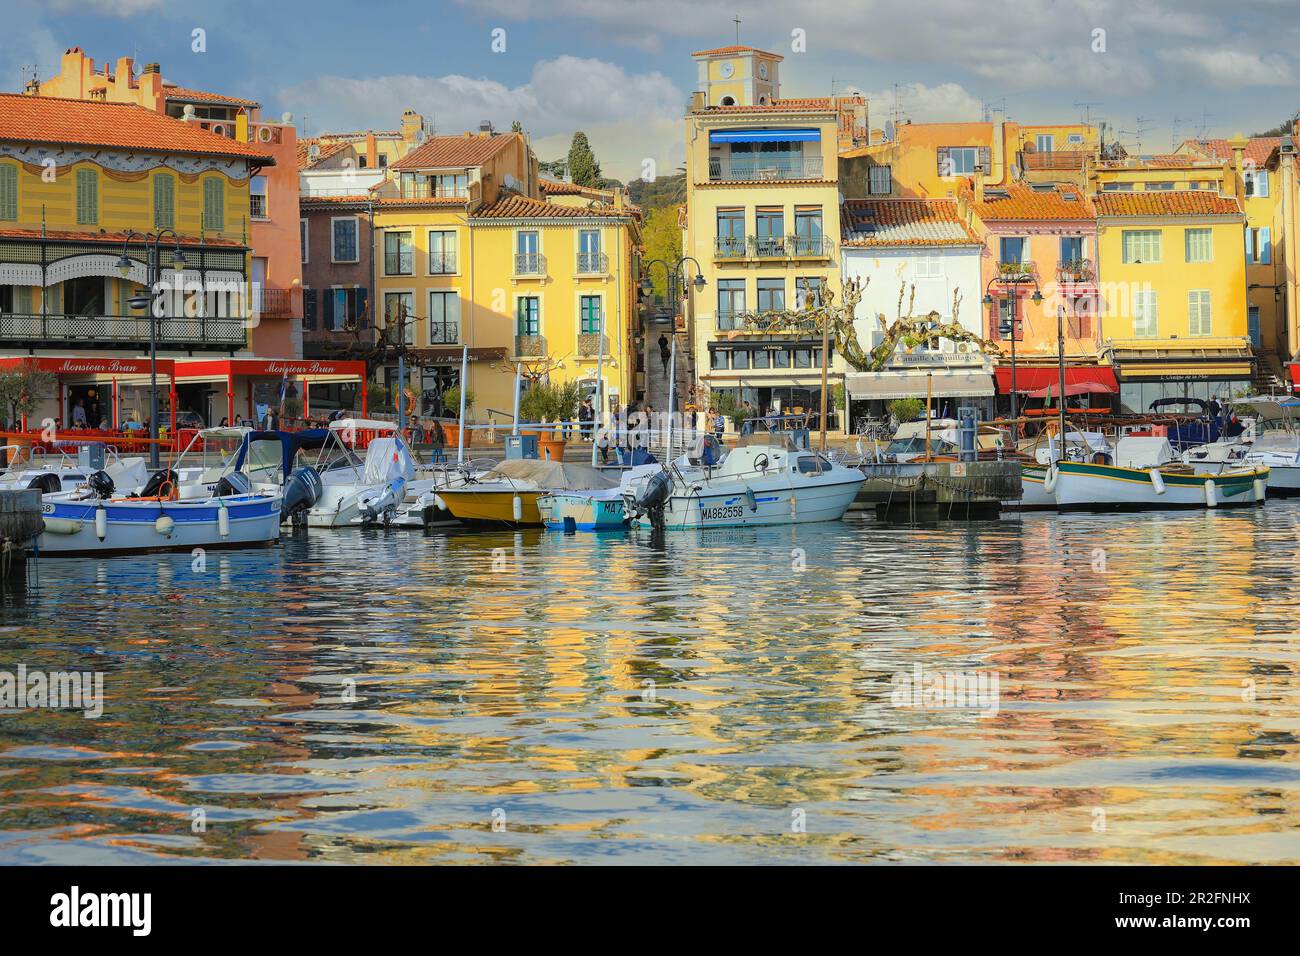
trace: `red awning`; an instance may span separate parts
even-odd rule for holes
[[[1065,368],[1066,396],[1092,393],[1117,394],[1119,390],[1113,368],[1098,366],[1085,366]],[[1016,388],[1019,393],[1027,393],[1032,397],[1046,397],[1050,386],[1052,396],[1059,392],[1059,370],[1055,367],[1016,367]],[[996,383],[999,394],[1009,394],[1011,390],[1012,369],[1008,366],[995,368]]]
[[[1300,363],[1291,363],[1289,367],[1290,369],[1291,379],[1294,387],[1300,387]]]

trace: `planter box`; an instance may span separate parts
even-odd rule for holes
[[[453,424],[440,423],[445,442],[446,448],[458,448],[460,440],[460,427],[458,424],[452,425]],[[472,445],[473,432],[467,429],[465,436],[465,447],[468,448]]]

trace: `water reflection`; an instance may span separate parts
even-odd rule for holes
[[[650,862],[883,861],[1295,862],[1300,859],[1298,792],[1294,557],[1300,508],[1275,503],[1257,511],[1106,517],[1037,516],[965,526],[891,526],[853,515],[842,524],[665,535],[298,533],[276,551],[215,554],[197,571],[189,557],[45,562],[28,590],[3,605],[4,669],[103,670],[107,712],[95,722],[68,711],[5,712],[0,727],[0,862],[96,862],[194,858],[368,862],[629,860]],[[996,673],[999,692],[995,717],[968,708],[897,706],[890,694],[899,674]]]

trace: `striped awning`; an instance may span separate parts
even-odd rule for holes
[[[1248,362],[1203,362],[1190,364],[1186,363],[1125,363],[1120,365],[1120,377],[1124,380],[1149,379],[1183,379],[1198,378],[1231,379],[1235,378],[1248,379],[1253,378],[1253,365]]]
[[[985,373],[945,370],[936,370],[931,374],[914,370],[875,372],[851,372],[845,375],[846,390],[851,398],[857,400],[889,400],[901,398],[924,398],[928,391],[935,397],[962,398],[992,397],[995,393],[993,376]]]
[[[820,131],[815,128],[810,129],[761,129],[739,130],[715,130],[710,132],[710,143],[761,142],[820,142]]]

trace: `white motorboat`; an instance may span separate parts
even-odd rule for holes
[[[37,487],[45,494],[75,490],[86,482],[90,475],[101,469],[87,452],[90,445],[101,444],[97,442],[78,443],[79,454],[75,456],[69,454],[66,447],[60,447],[58,457],[30,458],[25,462],[12,465],[0,477],[0,490],[16,490]],[[118,490],[124,493],[137,493],[150,478],[144,457],[120,458],[112,447],[104,447],[102,470],[109,474]],[[12,451],[18,446],[5,446]]]
[[[756,435],[748,444],[730,450],[715,467],[700,465],[683,456],[666,468],[627,482],[624,489],[625,511],[635,526],[677,529],[774,525],[839,520],[853,501],[866,476],[858,469],[841,466],[814,452],[798,448],[772,434],[769,444],[761,443]]]
[[[333,422],[329,426],[330,440],[344,450],[358,432],[374,432],[378,436],[370,439],[359,475],[356,468],[329,468],[320,471],[321,493],[306,515],[307,526],[335,528],[376,523],[389,524],[407,496],[407,486],[416,476],[415,462],[406,443],[394,423],[374,420],[346,419]],[[327,444],[322,455],[331,449]]]
[[[1261,396],[1241,400],[1233,404],[1247,407],[1254,419],[1253,432],[1254,440],[1246,447],[1242,462],[1246,466],[1269,468],[1268,491],[1270,495],[1282,497],[1300,496],[1300,433],[1295,416],[1300,407],[1300,401],[1288,397],[1278,398]]]

